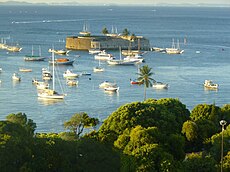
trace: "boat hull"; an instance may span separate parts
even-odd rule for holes
[[[74,61],[61,62],[55,61],[54,62],[54,65],[73,65]],[[49,61],[49,64],[52,65],[53,63],[52,61]]]

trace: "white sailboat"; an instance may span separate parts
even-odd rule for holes
[[[89,31],[88,24],[86,23],[84,23],[83,28],[84,29],[80,32],[78,33],[81,35],[90,35],[92,33]]]
[[[185,51],[183,50],[181,50],[179,44],[179,40],[177,40],[177,47],[175,46],[174,39],[172,41],[172,47],[170,48],[166,48],[166,53],[169,54],[181,54]]]
[[[140,61],[137,59],[132,60],[128,59],[122,59],[121,56],[121,48],[119,48],[120,50],[120,59],[115,59],[109,60],[106,62],[110,65],[134,65],[138,63]]]
[[[94,67],[93,70],[95,72],[104,72],[104,68],[102,68],[100,64],[100,59],[99,62],[98,66]]]
[[[46,89],[38,90],[38,96],[39,98],[50,99],[65,99],[63,98],[67,95],[63,94],[59,94],[55,89],[55,77],[54,70],[55,72],[54,64],[53,62],[53,72],[52,70],[53,74],[53,88],[51,89]],[[52,52],[52,59],[54,62],[54,52]]]

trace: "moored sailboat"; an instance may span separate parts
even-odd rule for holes
[[[66,96],[65,94],[61,94],[56,91],[55,88],[55,77],[54,70],[55,72],[54,64],[53,62],[53,85],[52,83],[53,88],[51,89],[46,89],[38,90],[38,97],[46,99],[64,99],[65,95]],[[52,52],[52,59],[54,62],[54,52]]]
[[[30,55],[25,55],[24,60],[27,61],[44,61],[45,59],[45,57],[42,57],[41,54],[41,49],[39,45],[39,55],[34,55],[33,49],[33,45],[32,47],[32,54]]]

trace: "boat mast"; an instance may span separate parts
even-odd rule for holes
[[[120,61],[121,59],[121,47],[119,45],[120,57]]]
[[[54,52],[52,50],[52,63],[53,71],[52,69],[53,76],[52,81],[53,79],[53,90],[55,90],[55,78],[54,74],[55,76],[54,69]],[[54,48],[53,47],[53,49],[54,49]]]
[[[41,48],[39,44],[39,56],[41,56]]]
[[[33,44],[32,47],[32,57],[34,55],[33,50]]]
[[[177,49],[180,49],[179,40],[177,40]]]
[[[172,48],[175,49],[174,37],[172,40]]]

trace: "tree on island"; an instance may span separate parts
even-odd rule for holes
[[[78,138],[82,133],[84,129],[84,128],[91,127],[95,127],[99,122],[100,121],[96,118],[93,118],[89,117],[87,113],[83,112],[79,113],[76,113],[76,114],[72,116],[70,120],[65,122],[64,125],[65,128],[70,129],[70,131],[74,132],[75,136],[76,134]]]
[[[107,28],[105,26],[102,30],[102,34],[106,35],[107,34],[109,33]]]
[[[122,33],[123,36],[128,36],[130,33],[127,28],[125,28]]]
[[[149,88],[147,87],[152,86],[152,81],[156,81],[152,78],[151,77],[153,74],[151,71],[152,68],[149,68],[148,65],[143,66],[141,69],[140,67],[140,72],[137,74],[139,75],[138,80],[139,81],[144,84],[144,100],[146,100],[146,88]]]

